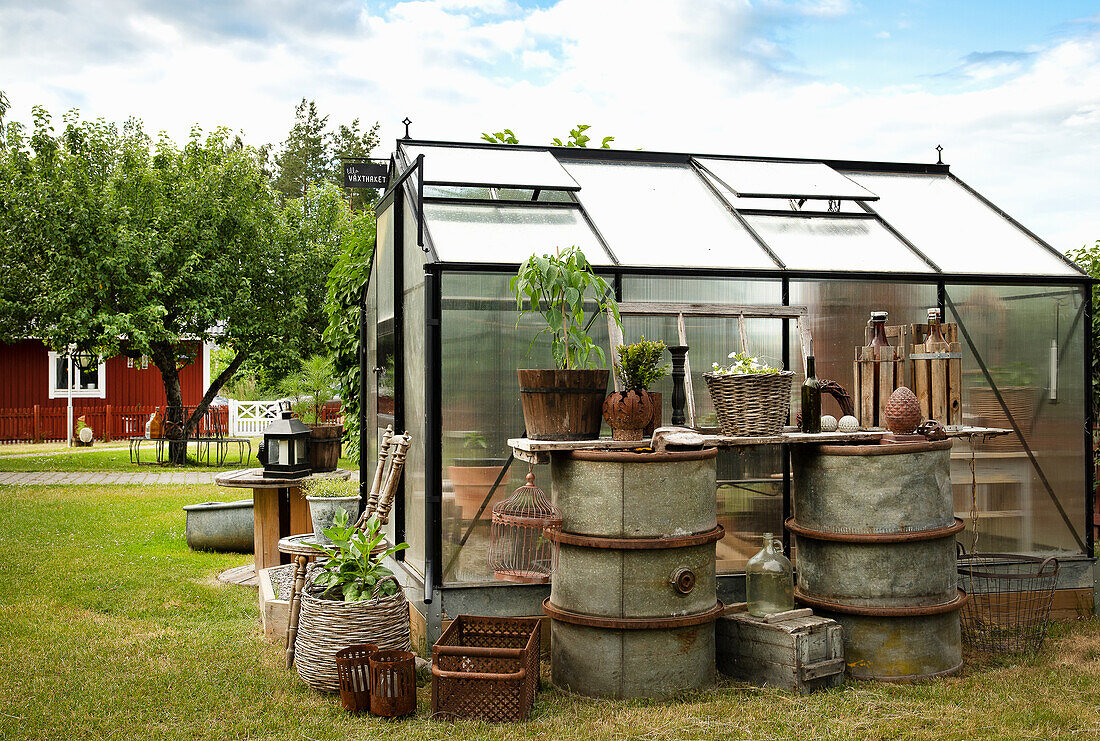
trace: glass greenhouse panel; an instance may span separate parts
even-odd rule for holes
[[[711,172],[737,195],[743,197],[766,197],[850,200],[874,200],[879,196],[823,163],[717,159],[697,158],[697,162]]]
[[[424,154],[424,184],[441,185],[489,186],[524,188],[537,188],[561,190],[576,190],[580,187],[549,152],[514,149],[505,146],[487,147],[462,147],[402,146],[403,150],[410,164],[419,154]]]
[[[726,184],[705,170],[701,170],[703,177],[715,188],[720,191],[723,197],[735,208],[741,210],[764,210],[780,212],[789,212],[801,210],[812,211],[823,211],[834,205],[834,212],[843,213],[850,213],[862,215],[868,212],[860,206],[860,202],[849,200],[839,200],[827,205],[818,201],[809,201],[800,208],[795,208],[796,202],[789,198],[769,197],[742,197],[729,188]]]
[[[578,161],[562,163],[583,187],[578,197],[611,250],[623,265],[751,268],[777,268],[774,262],[691,168],[686,165]]]
[[[489,262],[520,263],[532,254],[554,253],[555,248],[579,246],[590,262],[597,265],[610,265],[610,259],[578,208],[549,207],[534,205],[503,205],[426,203],[424,209],[425,220],[439,259],[445,262]]]
[[[532,341],[543,319],[530,314],[517,322],[515,303],[508,288],[509,274],[444,272],[442,286],[441,362],[442,466],[441,553],[444,584],[495,582],[487,559],[492,505],[510,496],[524,481],[528,466],[512,458],[507,439],[522,436],[524,425],[516,368],[554,368],[548,340]],[[594,340],[607,351],[609,344],[606,322],[601,319],[589,331]],[[536,467],[536,483],[550,494],[550,466]],[[498,489],[491,487],[505,465],[509,467]],[[478,519],[477,512],[483,502],[487,505]]]
[[[786,265],[789,269],[824,270],[848,270],[894,272],[933,272],[929,265],[873,218],[860,218],[760,215],[749,215],[744,217],[749,224]]]
[[[1084,553],[1085,534],[1085,411],[1087,384],[1084,375],[1084,319],[1082,315],[1082,289],[1070,287],[947,286],[947,295],[959,313],[948,312],[948,321],[962,321],[974,346],[961,337],[963,422],[1001,428],[1018,428],[1020,433],[978,442],[972,447],[958,442],[952,454],[952,477],[956,514],[968,524],[958,540],[969,550],[1035,554]],[[976,361],[979,353],[989,373],[988,379]],[[1038,466],[1032,465],[1024,446],[1025,441]],[[972,477],[969,466],[974,457],[976,477]]]
[[[949,177],[943,175],[891,174],[852,172],[849,177],[880,194],[880,200],[868,205],[947,273],[980,274],[1024,274],[1077,276],[1077,272]]]

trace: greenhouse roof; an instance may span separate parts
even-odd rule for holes
[[[627,268],[733,272],[758,275],[899,274],[913,279],[967,276],[1088,280],[1087,276],[1060,253],[953,175],[947,165],[796,159],[400,140],[395,161],[394,188],[404,182],[408,198],[422,215],[423,245],[433,262],[469,265],[516,265],[530,255],[578,244],[593,264]],[[392,188],[379,205],[383,210],[392,199]]]

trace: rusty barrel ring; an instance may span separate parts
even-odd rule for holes
[[[855,606],[835,603],[824,599],[809,596],[796,587],[795,592],[795,599],[799,602],[814,608],[837,613],[861,616],[892,617],[914,617],[943,614],[959,610],[969,602],[970,596],[961,590],[957,590],[955,598],[947,602],[936,605],[921,606],[881,607]]]
[[[670,462],[705,460],[715,458],[718,453],[718,447],[699,450],[653,452],[612,451],[579,450],[569,451],[563,454],[566,459],[599,462],[663,463]],[[639,448],[648,447],[644,441],[639,441]]]
[[[543,612],[553,620],[581,626],[605,629],[626,630],[661,629],[671,629],[696,626],[715,621],[725,611],[725,605],[718,599],[714,607],[702,613],[684,616],[649,618],[621,618],[594,616],[561,609],[553,605],[548,596],[543,603]]]
[[[955,517],[952,525],[929,530],[907,531],[892,533],[837,533],[810,529],[798,524],[792,516],[786,520],[784,524],[787,529],[801,537],[817,540],[848,543],[868,544],[917,542],[933,540],[953,536],[965,528],[965,524],[962,519]]]
[[[603,549],[632,550],[658,550],[698,546],[716,542],[724,537],[725,532],[721,524],[710,530],[690,535],[664,538],[610,538],[577,534],[563,531],[548,530],[544,533],[549,540],[562,544],[583,547]]]

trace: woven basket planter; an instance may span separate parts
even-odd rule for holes
[[[777,435],[789,418],[791,385],[794,373],[790,371],[780,371],[775,373],[735,374],[703,373],[708,387],[723,435],[737,437]]]
[[[321,599],[311,594],[308,588],[303,591],[299,624],[295,645],[295,664],[299,674],[309,687],[318,691],[339,692],[340,684],[336,660],[337,652],[355,644],[372,644],[381,649],[393,649],[407,651],[411,649],[409,605],[400,586],[396,594],[355,602]]]

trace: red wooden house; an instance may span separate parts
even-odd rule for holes
[[[24,340],[11,344],[0,344],[0,441],[23,440],[64,440],[68,401],[67,358],[50,350],[40,340]],[[166,397],[160,372],[148,358],[132,359],[121,355],[106,360],[87,372],[77,369],[73,392],[74,419],[83,415],[98,439],[111,439],[143,434],[145,421],[155,409],[166,405]],[[195,360],[179,370],[184,406],[196,405],[209,385],[210,347],[196,341],[192,348]]]

